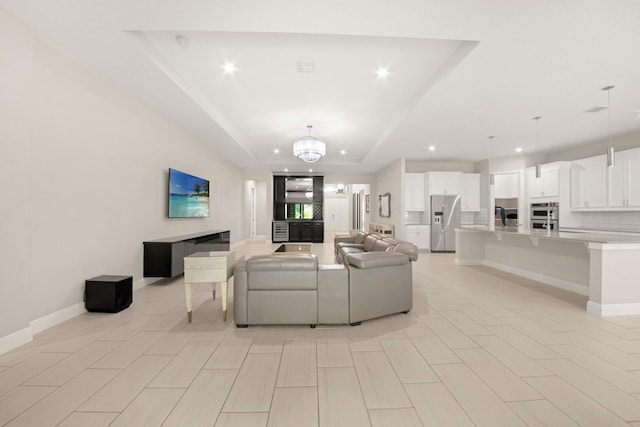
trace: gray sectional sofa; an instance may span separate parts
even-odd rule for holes
[[[320,265],[315,254],[273,254],[254,256],[235,266],[234,277],[234,319],[237,326],[280,324],[308,324],[313,327],[318,324],[347,324],[356,325],[363,321],[387,315],[409,311],[412,307],[412,270],[411,261],[417,259],[417,248],[415,255],[392,250],[367,252],[363,251],[344,254],[341,264]]]
[[[396,252],[408,254],[412,262],[418,259],[418,252],[417,248],[413,243],[379,235],[361,231],[349,236],[336,236],[334,240],[334,249],[337,263],[343,263],[345,255],[354,253],[373,252]]]

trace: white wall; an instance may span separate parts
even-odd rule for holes
[[[546,157],[545,163],[549,162],[565,160],[571,161],[605,154],[608,146],[608,139],[596,140],[591,142],[587,142],[548,154]],[[616,135],[613,139],[613,145],[616,151],[621,151],[636,148],[640,148],[640,131],[630,133],[621,135]]]
[[[207,146],[62,55],[0,9],[0,191],[1,197],[0,246],[0,350],[30,337],[44,317],[63,312],[67,315],[82,308],[82,295],[86,279],[103,274],[132,275],[139,286],[147,282],[142,277],[143,241],[170,236],[215,229],[230,229],[232,242],[244,235],[238,211],[242,208],[242,173]],[[167,219],[167,171],[169,166],[210,180],[211,216],[205,219]]]
[[[378,172],[375,176],[375,183],[371,188],[371,222],[378,223],[389,224],[394,226],[395,236],[402,239],[404,235],[403,228],[403,218],[404,214],[402,210],[404,205],[403,198],[404,198],[403,183],[405,171],[405,159],[398,159],[385,168]],[[378,196],[389,192],[391,196],[390,203],[390,217],[380,217],[378,211],[379,202]]]
[[[467,173],[474,172],[474,163],[470,162],[434,162],[426,161],[406,160],[405,169],[407,173],[419,173],[431,171],[461,171]]]

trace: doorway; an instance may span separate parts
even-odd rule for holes
[[[325,228],[325,232],[340,234],[349,234],[349,197],[346,195],[340,195],[330,196],[325,193],[325,214],[324,218]]]

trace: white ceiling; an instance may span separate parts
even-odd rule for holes
[[[530,2],[507,0],[478,1],[398,0],[328,0],[320,3],[303,0],[260,1],[139,0],[0,0],[0,6],[17,16],[70,56],[156,109],[216,149],[224,157],[243,168],[306,170],[309,165],[292,157],[292,141],[307,134],[306,125],[313,124],[312,135],[327,143],[327,156],[311,166],[318,173],[374,173],[397,158],[440,161],[479,161],[489,156],[488,135],[494,135],[494,155],[513,155],[516,146],[522,146],[525,153],[551,151],[608,137],[608,111],[584,112],[597,105],[607,105],[607,94],[600,88],[614,83],[611,95],[613,132],[619,134],[640,131],[640,2],[633,0],[546,0]],[[313,62],[314,73],[299,73],[298,62]],[[388,67],[390,74],[384,81],[375,77],[378,67]],[[238,70],[232,75],[224,74],[223,63],[233,62]],[[530,118],[541,114],[539,148],[536,142],[536,123]],[[178,35],[188,39],[187,48],[176,42]],[[438,148],[431,154],[425,148],[432,144]]]

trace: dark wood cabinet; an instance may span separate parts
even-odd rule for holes
[[[313,223],[312,240],[312,242],[317,243],[323,243],[324,239],[324,223],[320,221]]]
[[[321,221],[293,221],[288,223],[289,227],[289,231],[288,242],[307,242],[322,243],[324,240],[324,223]]]
[[[292,242],[301,242],[302,240],[302,226],[300,222],[290,222],[289,225],[289,241]]]
[[[321,176],[314,176],[313,179],[313,202],[323,204],[324,192],[323,177]]]
[[[274,176],[274,202],[279,203],[284,203],[286,195],[286,178],[288,177],[282,176]]]
[[[283,223],[288,224],[288,242],[323,242],[324,238],[323,210],[324,192],[324,177],[320,176],[273,176],[273,222],[279,224]],[[284,235],[281,230],[277,237],[273,230],[272,241],[282,241]]]
[[[230,230],[213,231],[179,236],[143,242],[143,277],[174,277],[184,272],[184,257],[192,254],[196,252],[219,251],[228,251],[230,247]]]

